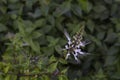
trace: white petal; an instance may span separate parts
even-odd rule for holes
[[[65,45],[65,48],[68,49],[68,45]]]
[[[75,53],[80,53],[81,51],[81,49],[75,49],[75,51],[74,49]]]
[[[78,58],[77,57],[78,54],[76,53],[74,54],[73,52],[73,55],[76,61],[79,62]]]
[[[71,39],[69,35],[66,30],[67,29],[64,29],[64,33],[68,41],[68,45],[69,44],[71,43]]]
[[[79,52],[79,54],[85,54],[85,52]]]
[[[89,41],[84,41],[81,43],[84,43],[86,45],[92,43]]]
[[[69,55],[70,57],[70,52],[69,54],[68,52],[65,59],[68,59]]]
[[[85,52],[82,52],[81,49],[75,49],[74,51],[76,52],[74,53],[85,54]]]
[[[81,42],[80,42],[79,46],[85,47],[85,44]]]

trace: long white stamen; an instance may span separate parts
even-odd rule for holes
[[[78,54],[76,53],[74,54],[73,52],[73,55],[76,61],[79,62],[78,57],[77,59]]]
[[[66,30],[67,29],[64,29],[64,33],[68,41],[69,46],[72,42],[71,41],[71,39],[69,35]]]
[[[69,59],[68,58],[70,55],[70,53],[68,52],[65,59]]]

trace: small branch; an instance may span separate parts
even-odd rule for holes
[[[0,75],[1,74],[5,75],[3,74],[15,75],[21,77],[31,77],[38,76],[47,75],[51,75],[53,74],[45,72],[41,73],[31,74],[20,73],[16,73],[10,72],[5,73],[2,71],[0,71]]]
[[[21,73],[17,73],[9,72],[5,73],[2,71],[0,71],[1,76],[3,74],[4,75],[8,74],[11,75],[15,75],[21,77],[32,77],[37,76],[38,77],[44,75],[48,75],[49,76],[53,75],[53,73],[45,72],[33,74],[29,74]],[[58,75],[63,75],[63,73],[59,73]]]

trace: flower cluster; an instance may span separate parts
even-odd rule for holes
[[[64,33],[68,41],[66,45],[65,46],[65,50],[67,50],[66,60],[67,59],[68,59],[71,54],[73,55],[75,60],[78,62],[79,62],[78,56],[80,55],[89,54],[87,53],[82,51],[81,48],[82,47],[86,47],[84,46],[88,44],[88,42],[84,41],[82,41],[83,37],[82,34],[83,36],[83,29],[79,29],[81,30],[75,34],[71,40],[71,38],[67,32],[68,31],[64,30]]]

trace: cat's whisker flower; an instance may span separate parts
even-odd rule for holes
[[[65,44],[65,49],[63,50],[67,50],[66,58],[64,59],[68,59],[71,54],[73,55],[75,60],[78,62],[79,62],[78,56],[81,55],[89,54],[87,53],[82,51],[81,48],[82,47],[84,47],[88,44],[90,43],[85,41],[80,41],[83,39],[83,30],[82,29],[84,28],[81,28],[80,31],[82,31],[82,32],[78,32],[73,36],[72,41],[69,35],[65,29],[64,32],[64,33],[68,41],[66,46]]]

